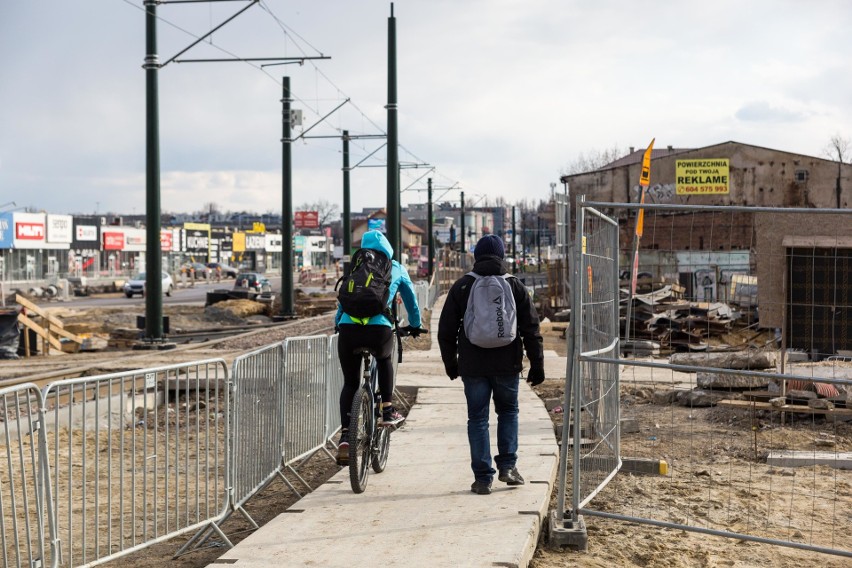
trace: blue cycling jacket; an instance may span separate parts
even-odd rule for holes
[[[389,308],[399,291],[409,316],[409,324],[413,327],[421,327],[420,311],[413,288],[413,284],[406,269],[397,261],[393,260],[388,304]],[[387,238],[379,230],[372,230],[365,233],[361,242],[361,247],[381,251],[389,257],[393,258],[393,250]],[[379,314],[370,318],[366,325],[384,325],[392,328],[393,322],[384,314]],[[356,323],[342,309],[338,303],[337,311],[335,315],[335,325]]]

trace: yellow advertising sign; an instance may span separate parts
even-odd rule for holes
[[[729,185],[729,159],[696,159],[692,160],[676,160],[676,195],[728,194],[730,190]]]

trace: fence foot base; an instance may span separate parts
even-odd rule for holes
[[[583,552],[587,551],[588,539],[585,523],[582,516],[579,516],[577,521],[573,522],[569,519],[565,519],[562,512],[553,510],[550,514],[549,519],[548,541],[550,545],[566,547]]]

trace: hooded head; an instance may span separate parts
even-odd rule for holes
[[[474,251],[474,257],[476,261],[486,255],[494,255],[503,260],[505,252],[503,242],[498,236],[491,234],[482,237],[475,246]]]
[[[364,234],[361,240],[361,247],[380,251],[384,253],[388,258],[393,259],[393,250],[387,238],[379,230],[370,230]]]

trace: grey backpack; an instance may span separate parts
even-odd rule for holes
[[[517,336],[517,309],[511,286],[507,280],[513,276],[507,274],[482,276],[470,271],[468,275],[476,278],[471,287],[463,322],[464,333],[472,344],[485,348],[503,347],[512,343]]]

